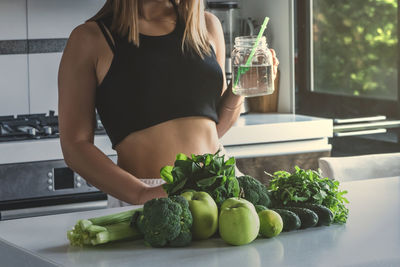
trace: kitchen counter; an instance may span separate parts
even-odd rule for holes
[[[277,237],[269,239],[258,239],[248,245],[236,247],[225,244],[221,239],[215,238],[204,241],[197,241],[184,248],[163,248],[157,249],[144,246],[141,241],[115,243],[93,248],[80,248],[70,247],[66,238],[66,233],[78,219],[98,216],[125,210],[131,207],[39,217],[0,222],[0,266],[7,266],[189,266],[193,267],[198,266],[313,266],[400,266],[400,177],[343,182],[340,189],[348,191],[350,215],[346,225],[338,225],[324,226],[282,233]]]
[[[333,124],[331,119],[321,118],[296,114],[289,114],[269,113],[267,114],[255,113],[240,116],[234,125],[221,139],[221,143],[225,146],[230,146],[246,144],[268,143],[293,141],[331,137],[333,133]]]
[[[302,115],[290,114],[269,113],[269,114],[256,113],[242,115],[231,129],[221,138],[221,142],[226,148],[231,155],[239,158],[243,157],[264,156],[311,152],[330,151],[331,147],[328,143],[327,138],[332,137],[333,131],[333,120]],[[31,162],[51,160],[59,160],[63,159],[59,138],[47,138],[49,139],[0,142],[0,164]],[[111,147],[111,143],[107,135],[95,135],[94,144],[104,153],[109,156],[117,154]]]
[[[235,124],[220,140],[226,149],[229,155],[238,158],[244,158],[265,157],[304,153],[325,152],[330,152],[332,148],[327,139],[333,135],[333,123],[331,119],[327,119],[309,116],[294,114],[283,114],[273,113],[265,114],[257,113],[255,114],[248,114],[240,116]]]

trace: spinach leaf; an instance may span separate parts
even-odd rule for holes
[[[187,180],[188,179],[184,179],[180,181],[180,182],[175,185],[175,186],[171,191],[172,194],[183,188]]]
[[[167,182],[163,186],[168,195],[173,195],[182,193],[183,191],[192,190],[208,192],[214,199],[219,207],[225,199],[239,196],[239,184],[235,176],[235,160],[233,156],[226,161],[224,159],[224,155],[220,155],[220,149],[214,154],[195,155],[193,154],[189,157],[182,153],[177,154],[174,166],[166,166],[161,169],[161,177]]]
[[[197,181],[196,184],[200,187],[207,187],[213,185],[217,179],[217,178],[221,178],[223,176],[212,176],[214,177],[206,178],[202,179]]]

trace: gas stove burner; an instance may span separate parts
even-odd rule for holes
[[[38,130],[36,128],[28,126],[19,126],[17,129],[28,134],[32,136],[36,136]]]
[[[51,135],[52,133],[52,127],[48,126],[44,126],[43,129],[45,134],[47,135]]]
[[[28,114],[20,114],[15,117],[12,115],[4,116],[0,116],[0,142],[9,141],[14,141],[34,139],[59,138],[58,118],[53,110],[49,110],[49,115],[46,116],[46,113]],[[96,125],[95,134],[105,134],[104,128],[99,119],[96,113]]]

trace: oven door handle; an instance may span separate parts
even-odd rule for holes
[[[356,131],[340,132],[336,132],[334,133],[334,137],[342,137],[353,136],[366,135],[375,134],[386,133],[387,131],[388,130],[384,128],[380,128],[378,129],[368,130]]]
[[[8,210],[0,211],[0,221],[5,220],[9,220],[14,219],[31,217],[49,215],[75,212],[93,210],[99,209],[103,209],[107,208],[107,200],[102,200],[100,201],[95,201],[79,203],[75,203],[49,206],[38,207],[19,209]]]

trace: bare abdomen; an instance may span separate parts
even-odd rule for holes
[[[177,153],[185,153],[186,155],[195,154],[215,153],[219,147],[219,141],[215,122],[205,117],[185,117],[172,120],[132,133],[125,138],[115,147],[118,155],[118,165],[122,168],[138,178],[160,178],[160,168],[167,165],[173,165]]]

